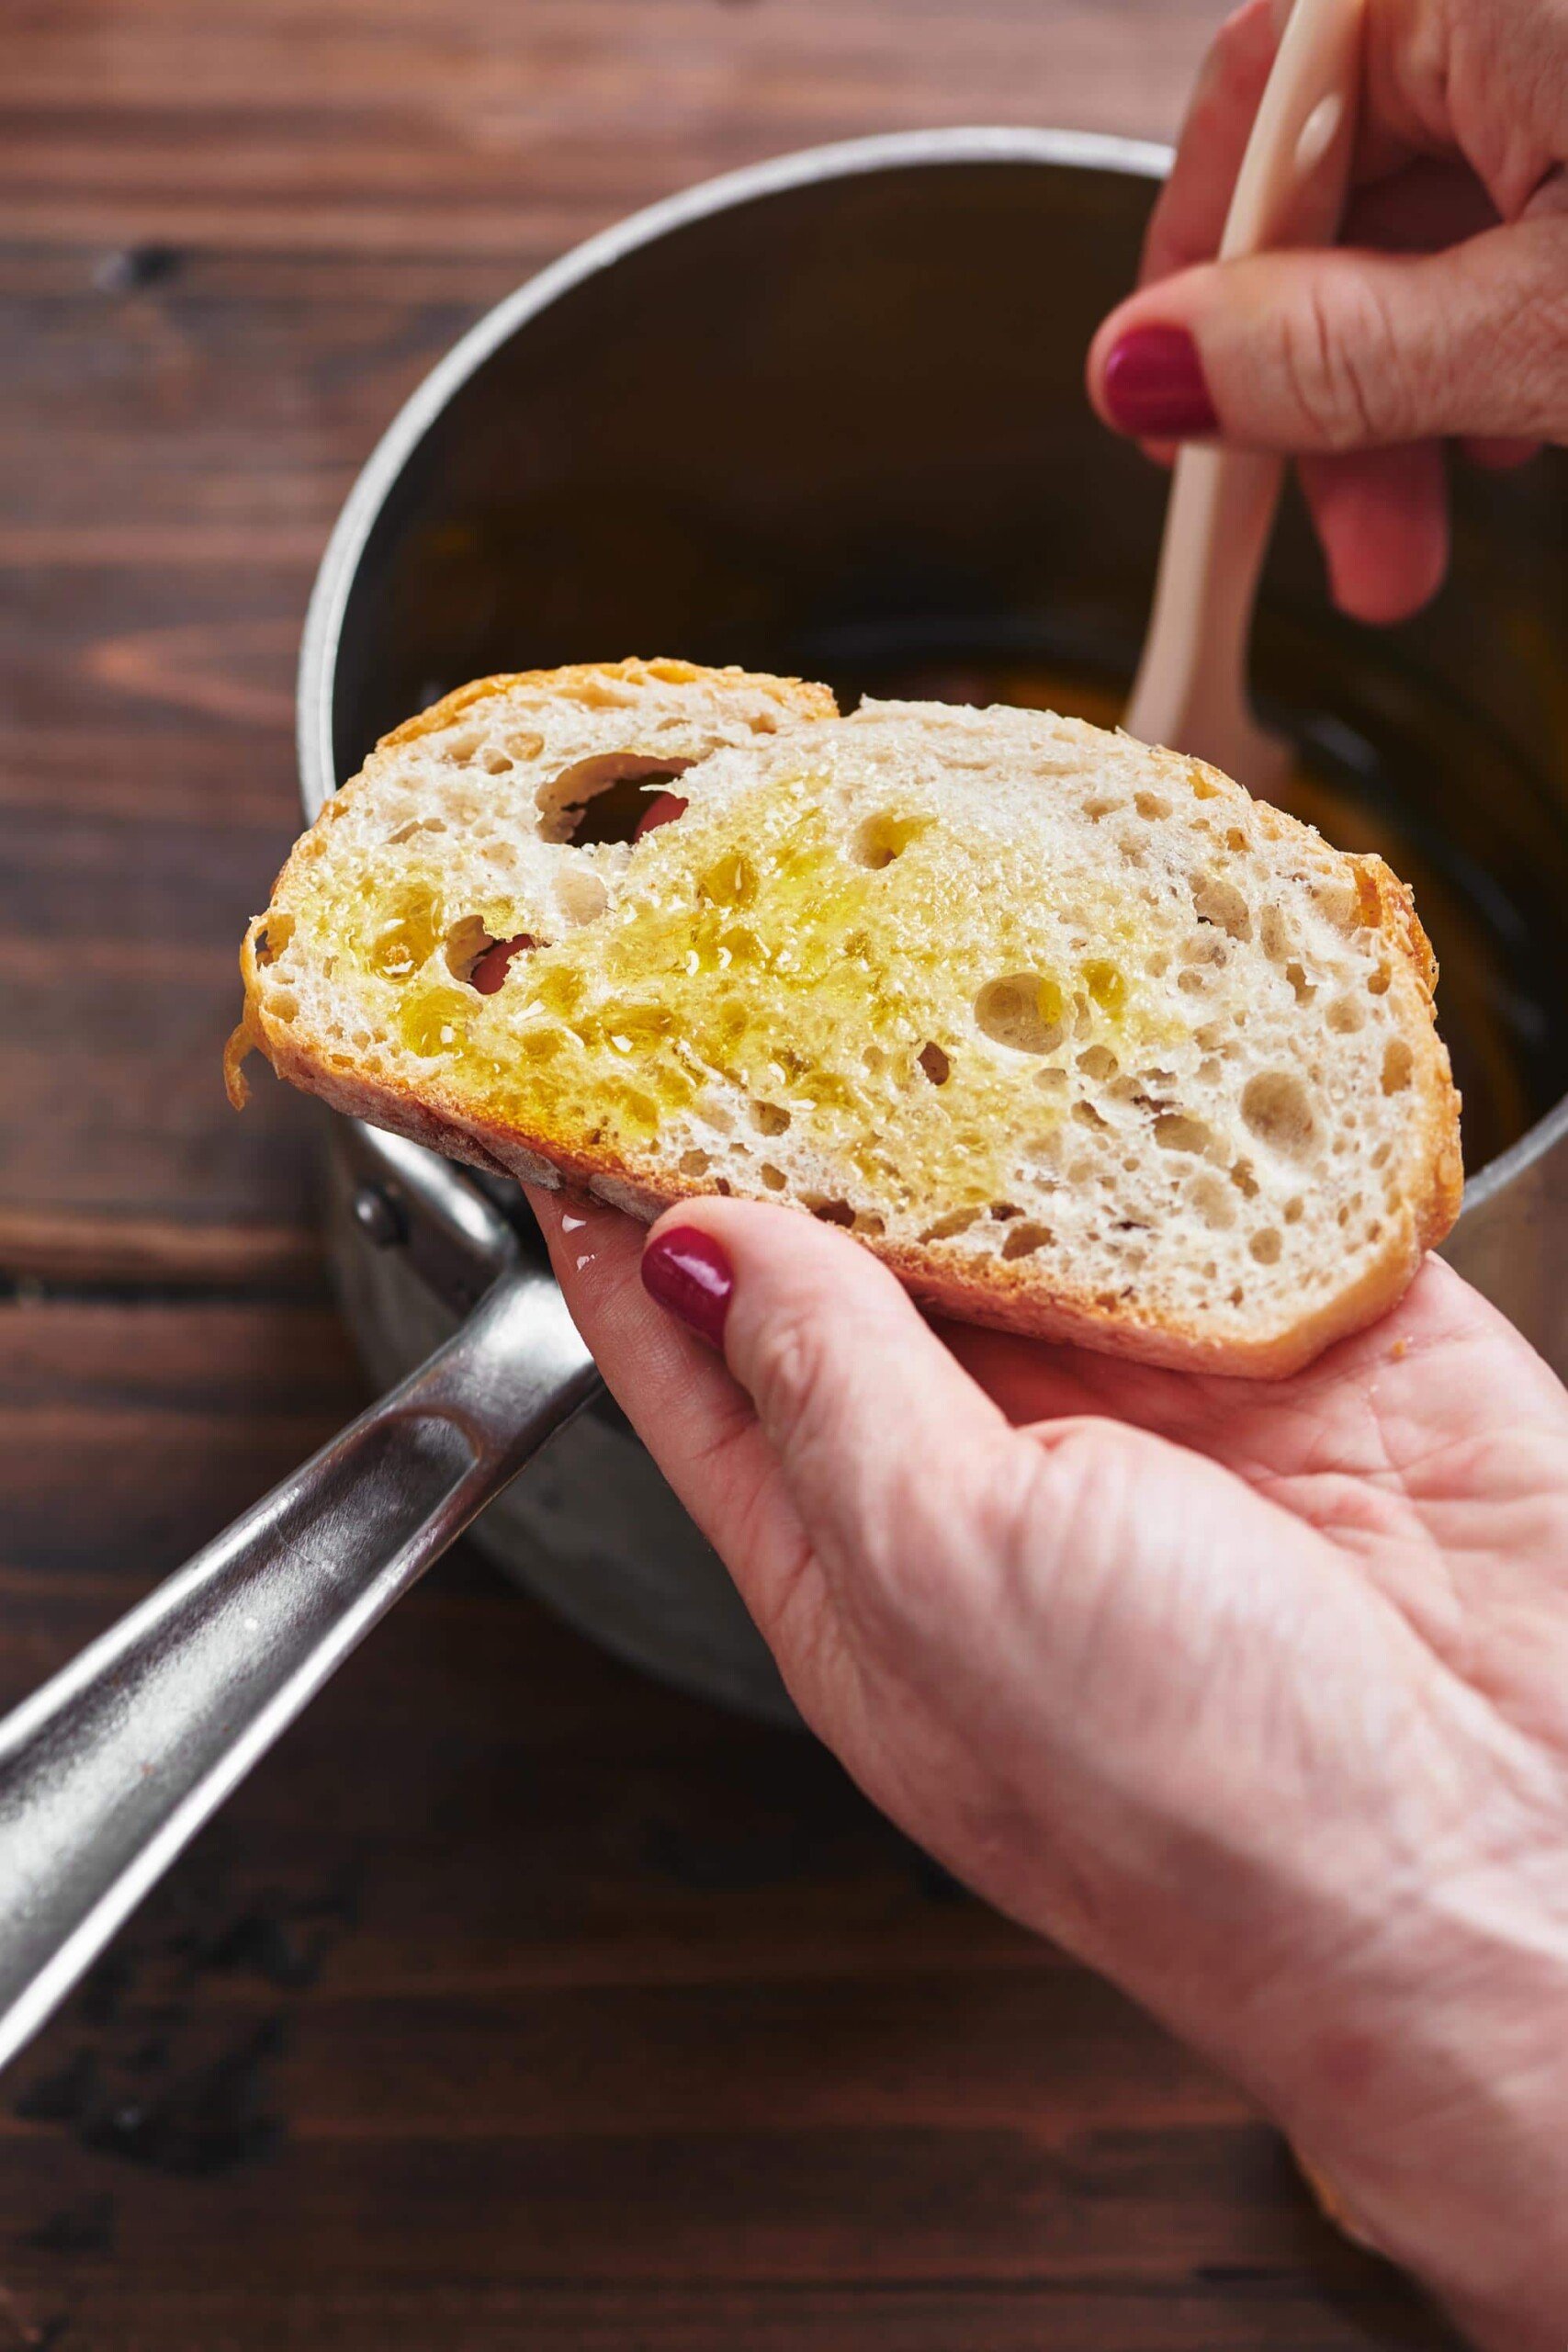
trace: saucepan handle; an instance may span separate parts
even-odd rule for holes
[[[450,1342],[121,1620],[0,1725],[0,2065],[23,2046],[183,1848],[371,1627],[595,1388],[595,1373],[554,1283],[545,1272],[513,1264]]]

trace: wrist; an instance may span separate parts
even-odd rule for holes
[[[1527,1911],[1514,1883],[1506,1910],[1485,1899],[1426,1918],[1358,1980],[1336,1988],[1337,2017],[1301,2037],[1297,2078],[1278,2104],[1281,2118],[1340,2224],[1421,2281],[1490,2352],[1561,2352],[1568,2338],[1568,1924],[1558,1900]]]

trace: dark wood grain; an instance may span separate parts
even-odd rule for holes
[[[0,2090],[0,2352],[1340,2352],[1444,2341],[1404,2288],[1318,2222],[1279,2143],[1224,2086],[1109,1990],[958,1893],[863,1804],[819,1750],[662,1691],[581,1644],[460,1550],[378,1634],[209,1830]],[[794,144],[931,121],[1059,121],[1163,136],[1215,6],[1193,0],[457,0],[16,1],[0,43],[0,1706],[19,1698],[355,1409],[364,1389],[321,1282],[309,1107],[269,1088],[235,1121],[217,1084],[238,936],[292,834],[291,669],[311,570],[353,471],[400,401],[476,312],[576,237],[683,183]]]

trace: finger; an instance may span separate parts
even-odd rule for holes
[[[934,1524],[986,1526],[1012,1442],[1005,1419],[954,1362],[890,1271],[849,1237],[796,1213],[756,1204],[705,1199],[666,1215],[650,1237],[643,1271],[649,1288],[692,1313],[682,1268],[712,1255],[727,1364],[749,1395],[796,1510],[830,1577],[879,1579],[905,1574]]]
[[[1529,462],[1540,453],[1542,444],[1538,440],[1500,436],[1490,437],[1469,435],[1461,442],[1461,451],[1469,461],[1486,470],[1508,470]]]
[[[1349,248],[1371,248],[1384,252],[1431,253],[1457,244],[1499,225],[1501,219],[1488,193],[1467,163],[1417,155],[1359,187],[1350,198],[1337,243]]]
[[[1221,27],[1201,67],[1168,177],[1153,210],[1145,236],[1138,283],[1146,286],[1215,254],[1250,130],[1279,41],[1269,0],[1247,0]]]
[[[1568,440],[1568,316],[1561,294],[1568,270],[1568,216],[1551,211],[1432,255],[1395,256],[1337,249],[1269,254],[1198,268],[1132,297],[1099,330],[1089,360],[1089,392],[1105,421],[1139,437],[1220,437],[1240,446],[1315,455],[1468,435]]]
[[[1427,441],[1390,448],[1307,458],[1300,466],[1303,492],[1324,552],[1335,605],[1352,617],[1371,624],[1397,623],[1419,610],[1440,587],[1449,560],[1449,519],[1443,446]]]

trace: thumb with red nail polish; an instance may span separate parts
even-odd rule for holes
[[[1100,382],[1102,402],[1110,420],[1122,431],[1136,438],[1179,441],[1213,435],[1219,429],[1219,418],[1209,391],[1196,342],[1186,326],[1151,322],[1130,327],[1112,342],[1102,361]]]
[[[714,1236],[694,1226],[664,1227],[648,1242],[641,1258],[641,1278],[649,1295],[715,1348],[720,1351],[735,1278],[728,1253]]]

